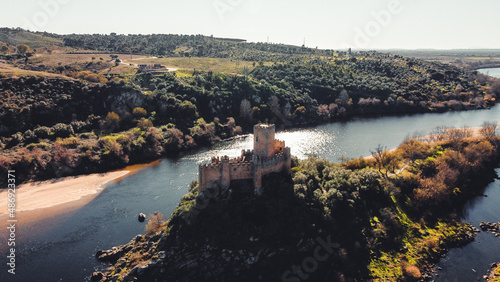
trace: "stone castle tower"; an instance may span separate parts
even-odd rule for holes
[[[212,157],[211,164],[199,165],[199,190],[203,191],[216,185],[221,186],[222,189],[227,189],[230,185],[231,180],[240,180],[244,179],[253,180],[255,191],[258,194],[262,193],[262,177],[270,173],[284,171],[291,173],[291,157],[290,148],[285,146],[285,141],[275,140],[275,125],[265,124],[258,124],[254,126],[254,150],[243,150],[240,157],[231,159],[227,156],[219,157]]]

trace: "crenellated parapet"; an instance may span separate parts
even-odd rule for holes
[[[270,166],[274,165],[279,164],[288,159],[291,159],[290,150],[290,148],[283,148],[285,149],[281,152],[271,157],[266,158],[262,158],[258,156],[254,156],[254,157],[253,161],[255,165],[258,165],[264,167]]]

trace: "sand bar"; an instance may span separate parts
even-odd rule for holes
[[[71,177],[41,181],[23,184],[17,187],[16,192],[16,212],[19,213],[23,212],[49,208],[77,201],[81,199],[92,195],[97,196],[104,188],[106,183],[113,180],[121,178],[130,173],[130,171],[124,170],[98,174],[94,174]],[[7,215],[7,202],[8,193],[7,189],[3,189],[0,193],[0,203],[6,203],[0,207],[0,217]]]

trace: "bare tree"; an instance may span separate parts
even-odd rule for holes
[[[253,113],[253,109],[252,109],[250,101],[249,101],[246,99],[245,99],[241,101],[240,108],[240,116],[241,116],[243,120],[250,122],[251,122]]]
[[[465,138],[472,137],[472,130],[469,128],[451,128],[447,130],[448,135],[448,139],[453,147],[457,147],[460,141],[461,141]]]
[[[274,95],[270,97],[269,102],[268,104],[270,108],[273,113],[278,112],[280,112],[280,107],[279,98]]]
[[[152,215],[150,215],[149,220],[146,226],[146,235],[150,236],[151,235],[152,235],[158,231],[159,231],[164,222],[164,216],[160,213],[158,212],[156,212]]]
[[[388,161],[388,154],[387,147],[380,144],[375,148],[375,150],[374,151],[370,151],[370,152],[375,160],[376,161],[376,165],[380,174],[383,175],[382,170],[384,168]],[[387,178],[387,171],[385,175]]]
[[[496,132],[497,122],[489,121],[485,121],[482,125],[480,131],[479,131],[481,135],[487,139],[492,139],[496,134]]]

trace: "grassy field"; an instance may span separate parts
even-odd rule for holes
[[[255,67],[253,62],[243,61],[239,61],[239,65],[235,60],[224,58],[205,58],[195,57],[189,58],[185,57],[177,58],[163,58],[150,57],[146,58],[135,58],[132,60],[125,59],[125,62],[130,62],[136,64],[160,64],[170,68],[182,69],[192,71],[194,70],[207,71],[226,73],[243,74],[245,66],[250,72]]]
[[[62,75],[51,73],[35,71],[26,70],[15,67],[2,61],[0,61],[0,77],[9,77],[30,76],[50,77],[53,78],[60,78],[72,80],[74,78],[72,78]]]
[[[65,65],[77,64],[82,63],[93,62],[91,61],[97,62],[99,61],[106,62],[111,60],[110,54],[71,54],[55,52],[51,54],[45,53],[38,53],[33,57],[29,59],[33,62],[38,62],[48,66],[54,67],[60,64]],[[122,60],[130,59],[130,55],[118,55],[118,58]],[[140,56],[134,55],[133,58],[146,58],[146,56]]]
[[[42,65],[54,68],[58,66],[70,66],[77,70],[79,69],[84,70],[84,67],[91,62],[96,63],[101,62],[98,68],[98,73],[103,74],[115,74],[127,76],[135,74],[137,71],[137,67],[126,64],[121,64],[117,66],[111,59],[110,54],[67,54],[66,52],[75,50],[67,50],[67,48],[51,47],[49,48],[53,51],[50,53],[45,50],[41,50],[28,59],[31,66],[38,66]],[[24,65],[24,59],[20,59],[14,64],[3,61],[0,61],[0,75],[10,77],[15,77],[23,75],[29,75],[67,78],[66,76],[47,72],[26,70],[16,67],[16,65]],[[134,58],[147,58],[144,56],[134,56]],[[124,58],[119,55],[119,59],[123,60]]]

